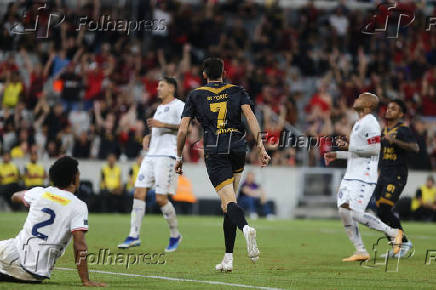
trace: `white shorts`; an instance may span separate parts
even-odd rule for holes
[[[376,185],[367,183],[357,180],[346,180],[342,179],[339,189],[337,197],[337,204],[338,208],[345,203],[349,204],[350,208],[357,211],[364,212],[369,202],[374,191]]]
[[[156,194],[175,194],[176,184],[175,163],[175,159],[170,157],[162,156],[164,157],[145,157],[142,162],[135,184],[135,188],[150,188],[154,187]]]
[[[6,240],[0,241],[0,273],[10,276],[19,280],[26,281],[41,281],[44,279],[39,279],[31,274],[21,267],[20,263],[20,259],[18,250],[16,247],[16,242],[14,238]]]

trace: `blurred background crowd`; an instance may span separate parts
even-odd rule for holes
[[[259,5],[256,1],[199,1],[49,0],[43,10],[40,2],[27,0],[3,1],[0,5],[0,94],[1,98],[0,127],[1,150],[10,152],[13,158],[25,157],[34,152],[42,159],[67,154],[80,158],[105,160],[112,153],[123,160],[134,160],[142,150],[142,138],[147,131],[145,120],[152,116],[157,105],[157,83],[163,75],[174,76],[179,80],[178,96],[183,100],[189,91],[204,83],[201,74],[201,61],[208,56],[219,56],[225,60],[226,81],[246,87],[254,103],[263,131],[267,132],[273,166],[324,166],[321,155],[335,144],[321,141],[309,150],[304,146],[281,147],[276,144],[285,131],[288,136],[336,136],[347,135],[356,117],[350,106],[360,92],[369,91],[377,94],[382,100],[378,112],[382,126],[385,106],[389,98],[402,98],[408,105],[406,121],[415,131],[421,151],[411,158],[411,168],[423,170],[436,169],[436,34],[424,30],[427,13],[436,14],[426,1],[402,1],[402,8],[415,13],[415,24],[401,30],[398,39],[387,39],[384,34],[368,35],[361,33],[361,28],[372,21],[375,28],[378,20],[373,17],[377,2],[368,9],[351,9],[346,4],[352,1],[343,1],[333,9],[318,9],[312,3],[296,8],[281,8],[272,0]],[[135,31],[96,29],[90,26],[78,31],[81,16],[99,23],[102,15],[111,19],[157,20],[158,25]],[[183,157],[189,162],[201,162],[201,131],[194,122]],[[47,30],[51,12],[65,14],[65,21]],[[34,27],[37,19],[38,23],[35,33],[17,34],[13,30]],[[247,163],[256,163],[256,155],[249,153]],[[250,147],[255,144],[249,139]]]

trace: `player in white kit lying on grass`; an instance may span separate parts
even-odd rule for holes
[[[335,159],[347,159],[347,168],[338,192],[338,203],[339,213],[348,237],[356,248],[356,252],[348,258],[343,259],[344,262],[355,261],[364,261],[369,259],[370,257],[364,245],[359,232],[358,223],[364,224],[370,228],[383,232],[393,239],[393,250],[394,254],[398,253],[402,242],[403,232],[399,229],[394,229],[385,224],[375,216],[365,212],[367,206],[374,190],[378,178],[377,169],[379,156],[381,145],[381,130],[379,124],[376,119],[372,114],[378,106],[378,97],[370,93],[362,93],[355,101],[352,108],[358,113],[359,119],[354,125],[351,132],[349,145],[342,140],[338,140],[337,146],[348,151],[334,151],[325,153],[324,157],[327,165]]]
[[[72,238],[75,259],[79,276],[84,286],[104,286],[106,284],[90,281],[89,277],[86,257],[87,253],[87,247],[84,234],[88,231],[88,212],[87,205],[76,197],[73,193],[78,189],[80,175],[77,161],[70,157],[61,157],[50,167],[49,176],[53,186],[47,187],[35,187],[29,190],[15,193],[11,198],[13,202],[20,202],[30,209],[22,230],[16,237],[0,242],[0,281],[29,282],[37,283],[49,279],[56,260],[61,257]]]
[[[155,186],[156,200],[161,209],[163,216],[167,220],[170,232],[169,245],[165,248],[165,252],[172,252],[176,250],[181,241],[182,237],[178,229],[178,223],[174,206],[168,199],[168,194],[175,194],[176,184],[177,180],[175,172],[176,146],[176,137],[182,114],[184,107],[184,102],[174,97],[177,90],[177,81],[173,78],[165,77],[158,83],[158,97],[162,102],[158,107],[152,119],[147,119],[147,124],[152,130],[150,142],[150,135],[145,136],[143,142],[144,151],[148,149],[148,142],[150,145],[147,154],[143,160],[135,183],[134,197],[131,215],[130,233],[123,243],[118,245],[119,248],[124,249],[140,245],[140,230],[146,206],[145,200],[148,189]]]

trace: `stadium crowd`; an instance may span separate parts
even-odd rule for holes
[[[207,56],[219,56],[224,59],[227,81],[245,87],[252,98],[263,129],[268,135],[272,166],[323,166],[322,154],[335,144],[320,142],[314,150],[273,145],[285,131],[294,134],[314,137],[347,135],[355,118],[351,105],[358,92],[372,91],[381,98],[380,117],[389,98],[400,98],[406,101],[408,108],[406,120],[417,134],[420,152],[411,159],[411,167],[424,170],[436,169],[436,35],[421,29],[425,20],[424,10],[412,1],[403,1],[404,8],[416,13],[416,24],[402,31],[398,39],[388,39],[381,35],[364,35],[360,31],[374,11],[352,10],[341,4],[333,11],[316,9],[312,3],[300,9],[282,9],[275,5],[258,5],[250,1],[230,0],[221,5],[211,1],[197,5],[168,1],[140,1],[127,5],[128,1],[93,0],[89,1],[49,1],[46,8],[38,10],[40,3],[21,0],[1,6],[0,63],[0,94],[1,98],[0,133],[2,151],[9,151],[14,159],[37,152],[41,158],[54,157],[66,153],[78,158],[94,158],[104,160],[113,152],[122,159],[135,159],[141,152],[142,138],[147,131],[145,120],[151,117],[157,105],[157,83],[162,75],[174,76],[179,80],[178,96],[183,99],[189,91],[201,85],[204,81],[201,76],[201,61]],[[126,32],[123,28],[93,29],[89,24],[78,31],[80,17],[86,16],[97,23],[102,15],[108,19],[151,19],[160,24],[146,29]],[[202,157],[199,125],[193,124],[184,158],[189,162],[198,162]],[[59,25],[50,25],[50,13],[65,13],[65,20]],[[16,34],[13,29],[34,27],[37,18],[39,22],[34,33]],[[255,154],[248,154],[248,162],[257,163]],[[255,144],[249,139],[250,147]]]

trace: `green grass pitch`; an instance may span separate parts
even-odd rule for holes
[[[208,284],[203,281],[217,281],[233,284],[241,284],[252,287],[265,287],[301,289],[320,288],[337,289],[352,288],[369,289],[394,288],[399,289],[436,288],[436,261],[429,265],[425,265],[426,249],[436,249],[436,229],[435,224],[405,223],[409,238],[414,242],[416,249],[415,255],[409,259],[400,261],[398,272],[385,272],[385,266],[363,267],[357,263],[342,263],[341,259],[351,254],[353,249],[344,232],[339,220],[280,220],[272,221],[262,220],[248,221],[257,229],[258,243],[261,254],[259,262],[253,265],[247,256],[244,239],[240,231],[237,237],[234,258],[234,271],[230,273],[219,273],[214,270],[214,265],[220,261],[224,252],[221,217],[179,217],[179,226],[183,236],[183,242],[176,252],[165,255],[165,264],[151,264],[139,263],[126,268],[125,264],[105,265],[90,265],[89,269],[109,272],[137,274],[142,276],[123,276],[116,274],[90,272],[91,279],[106,282],[109,288],[152,289],[217,289],[242,288],[235,285],[217,284]],[[168,241],[168,230],[166,222],[160,215],[146,215],[143,222],[140,247],[124,250],[117,249],[117,244],[123,240],[128,232],[130,216],[114,214],[92,214],[89,218],[90,231],[87,235],[87,241],[90,253],[96,253],[100,249],[108,248],[113,253],[162,253]],[[75,268],[71,243],[64,256],[58,260],[55,267],[74,269],[73,271],[54,269],[51,280],[47,280],[41,285],[31,285],[1,282],[0,289],[74,289],[81,285]],[[1,226],[0,241],[17,235],[25,219],[25,213],[0,213]],[[361,227],[363,238],[368,250],[381,234]],[[179,278],[196,281],[177,281],[165,280],[150,276]],[[394,264],[389,264],[390,269],[394,269]],[[386,249],[385,245],[379,249]]]

